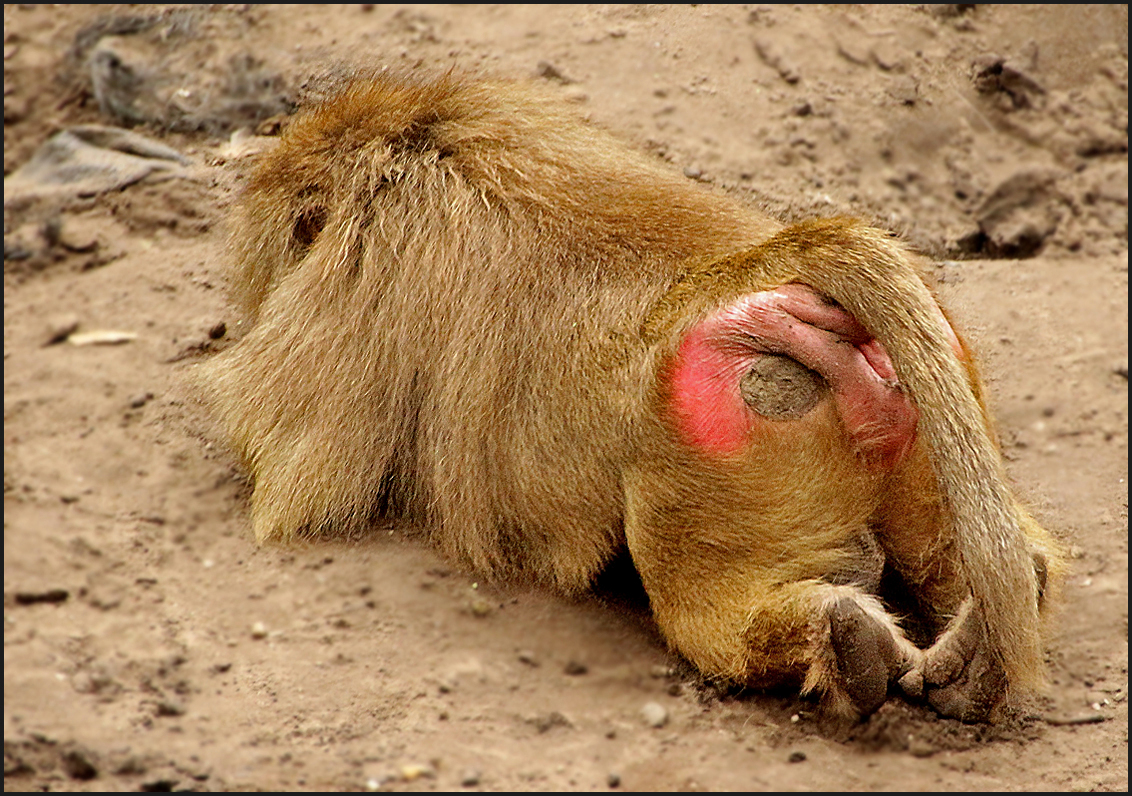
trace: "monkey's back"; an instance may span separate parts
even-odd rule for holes
[[[343,95],[295,119],[251,176],[233,228],[234,297],[255,324],[240,343],[207,365],[217,408],[256,481],[252,510],[259,538],[359,527],[380,513],[405,517],[425,527],[438,544],[483,571],[529,575],[569,589],[583,587],[621,541],[621,465],[635,454],[648,384],[640,321],[689,259],[718,256],[766,237],[777,225],[732,200],[697,186],[584,122],[573,107],[522,84],[471,80],[450,75],[420,82],[385,76],[353,84]]]

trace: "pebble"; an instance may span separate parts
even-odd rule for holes
[[[667,709],[656,702],[647,702],[641,709],[640,714],[645,723],[650,727],[659,728],[666,725],[669,717]]]
[[[579,104],[587,102],[590,96],[579,86],[575,85],[567,85],[562,93],[565,100]]]
[[[50,317],[47,322],[42,344],[44,346],[54,345],[63,342],[79,328],[80,322],[76,314],[64,314]]]
[[[568,77],[555,65],[547,61],[543,60],[538,62],[536,69],[536,73],[541,77],[564,84],[576,82]]]
[[[551,711],[550,714],[537,716],[529,720],[530,723],[534,724],[539,733],[545,733],[555,727],[571,727],[573,726],[569,719],[559,711]]]
[[[155,715],[162,717],[171,717],[180,716],[185,713],[185,708],[181,703],[171,700],[163,700],[158,702],[155,708]]]
[[[86,225],[79,225],[69,220],[63,224],[57,235],[58,243],[64,248],[76,253],[89,253],[98,248],[99,241],[96,233]]]
[[[607,785],[611,788],[615,788],[619,787],[621,783],[621,779],[619,774],[615,772],[610,772],[607,776]]]
[[[801,751],[794,751],[789,754],[788,761],[790,763],[799,763],[804,761],[808,758],[805,753]]]
[[[588,667],[584,664],[573,659],[571,659],[565,664],[564,671],[567,675],[576,676],[586,674],[588,671]]]
[[[72,686],[79,693],[96,694],[114,685],[114,681],[110,676],[103,672],[97,671],[92,672],[86,671],[79,671],[72,678]]]
[[[251,628],[251,637],[258,640],[266,638],[268,634],[268,630],[263,622],[255,622]]]
[[[154,398],[154,393],[147,391],[135,395],[130,398],[128,403],[129,407],[135,409],[143,407],[148,402]]]
[[[61,758],[61,763],[64,770],[72,779],[87,780],[93,779],[98,776],[98,771],[91,759],[90,753],[78,746],[65,751]]]
[[[532,667],[538,667],[539,662],[534,652],[527,650],[522,650],[518,652],[517,657],[520,662]]]
[[[412,781],[422,778],[435,778],[435,771],[430,765],[413,763],[404,765],[400,769],[401,778],[406,781]]]
[[[476,786],[480,783],[482,776],[480,771],[476,769],[466,769],[461,775],[460,782],[461,786],[468,787]]]

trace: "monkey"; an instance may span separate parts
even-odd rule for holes
[[[897,691],[963,721],[990,721],[1044,683],[1043,636],[1064,560],[1057,542],[1016,499],[1007,481],[975,359],[926,284],[926,261],[890,233],[842,216],[786,224],[724,192],[688,179],[584,118],[577,107],[526,81],[451,71],[437,75],[380,73],[356,79],[331,97],[298,113],[252,168],[232,217],[230,295],[248,324],[243,339],[200,366],[199,383],[252,483],[251,516],[258,541],[363,531],[383,516],[419,527],[444,554],[482,576],[543,584],[568,595],[585,592],[618,552],[627,550],[666,642],[706,678],[749,688],[796,688],[832,717],[866,718]],[[895,577],[930,635],[915,644],[881,586]]]

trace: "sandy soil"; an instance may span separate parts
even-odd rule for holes
[[[5,790],[583,789],[1124,790],[1127,786],[1127,6],[220,6],[204,7],[7,5],[4,10],[5,232],[4,333],[4,716]],[[364,541],[256,548],[249,533],[246,485],[185,382],[194,365],[241,333],[224,297],[224,221],[243,169],[289,109],[356,65],[477,66],[551,82],[605,125],[685,171],[789,218],[849,211],[896,230],[939,258],[940,291],[984,360],[1012,479],[1074,553],[1060,628],[1050,648],[1052,689],[1029,713],[998,727],[965,726],[895,699],[849,732],[823,732],[806,703],[791,696],[723,693],[704,687],[669,653],[639,605],[612,595],[569,601],[531,589],[482,584],[395,529],[378,528]],[[83,124],[123,125],[182,154],[127,187],[39,190],[22,167],[53,133]],[[88,332],[130,333],[116,345]]]

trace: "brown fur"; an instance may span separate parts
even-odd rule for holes
[[[296,118],[251,176],[235,222],[233,296],[254,324],[243,341],[205,366],[206,383],[233,445],[254,477],[253,519],[258,540],[363,527],[379,512],[417,522],[446,553],[484,574],[535,579],[570,593],[586,588],[619,548],[627,545],[668,640],[707,675],[757,685],[791,681],[821,695],[833,710],[854,715],[874,709],[889,680],[921,671],[931,687],[955,690],[960,674],[938,661],[986,656],[1017,692],[1033,687],[1041,678],[1038,560],[1056,576],[1057,546],[1015,502],[1005,482],[972,364],[956,359],[912,255],[887,234],[848,220],[817,221],[786,228],[725,195],[704,189],[583,122],[572,108],[524,84],[447,76],[426,81],[385,77],[357,82],[335,99]],[[678,343],[694,322],[737,296],[800,281],[837,300],[882,342],[921,413],[920,443],[896,474],[878,474],[864,465],[827,399],[740,457],[712,461],[681,444],[666,413],[665,372]],[[971,593],[974,600],[926,656],[908,642],[875,594],[880,577],[866,577],[875,545],[919,597],[924,615],[942,628]],[[999,688],[978,704],[944,711],[981,719],[1001,694]]]

